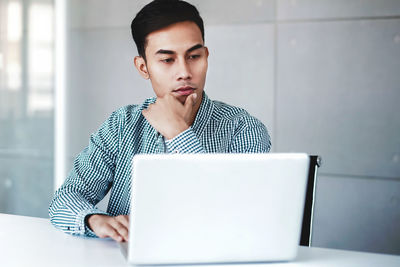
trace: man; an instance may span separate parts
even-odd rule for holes
[[[172,0],[155,0],[147,5],[136,15],[131,25],[133,38],[137,46],[139,56],[135,57],[134,63],[142,78],[149,79],[157,97],[148,99],[141,104],[123,107],[111,114],[107,121],[91,136],[89,144],[76,158],[74,165],[65,182],[56,192],[50,206],[50,218],[54,226],[70,234],[103,237],[110,237],[119,242],[128,241],[131,185],[131,160],[135,154],[152,153],[264,153],[270,151],[270,139],[265,126],[258,120],[250,115],[244,110],[219,102],[210,100],[204,92],[209,51],[204,45],[204,29],[203,22],[196,8],[184,1]],[[99,210],[94,206],[107,194],[111,190],[107,212]]]

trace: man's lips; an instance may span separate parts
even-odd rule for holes
[[[174,92],[180,95],[185,96],[189,95],[194,92],[195,88],[188,86],[183,86],[185,87],[181,87],[173,91]]]

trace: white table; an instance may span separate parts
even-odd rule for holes
[[[73,267],[83,266],[87,267],[94,266],[129,266],[121,252],[118,244],[111,240],[75,237],[63,233],[52,226],[48,219],[10,215],[6,214],[0,214],[0,267],[17,266],[75,266]],[[329,249],[317,248],[299,247],[298,259],[294,262],[286,263],[264,264],[249,264],[248,267],[273,266],[321,266],[325,267],[334,266],[383,266],[387,267],[394,266],[400,266],[400,256],[357,252]],[[241,267],[245,265],[235,264],[228,267]],[[229,265],[217,265],[220,267]]]

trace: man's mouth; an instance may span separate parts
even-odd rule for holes
[[[182,87],[181,87],[173,91],[174,92],[178,94],[178,95],[185,96],[192,94],[194,91],[196,89],[190,86],[184,86]]]

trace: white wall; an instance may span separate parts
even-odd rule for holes
[[[317,185],[316,207],[313,245],[318,246],[400,254],[400,170],[400,71],[400,1],[392,0],[330,0],[303,0],[203,1],[192,1],[199,9],[206,23],[205,39],[210,53],[206,91],[210,97],[243,107],[263,121],[271,132],[274,152],[301,151],[321,155],[324,161]],[[89,134],[97,129],[112,111],[123,105],[141,102],[145,98],[153,95],[150,85],[137,74],[132,62],[137,50],[130,35],[130,22],[139,9],[148,1],[71,0],[68,9],[68,47],[67,100],[68,112],[67,125],[69,169],[74,157],[87,145]]]

